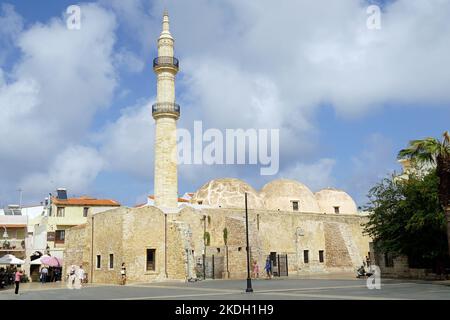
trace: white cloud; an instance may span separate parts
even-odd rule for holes
[[[313,191],[317,191],[323,188],[329,187],[335,185],[335,180],[332,173],[336,163],[334,159],[323,158],[314,163],[296,163],[291,167],[284,170],[280,172],[279,177],[284,178],[290,179],[294,179],[301,182]]]
[[[392,142],[389,138],[377,133],[376,133],[369,136],[365,141],[364,146],[358,155],[351,157],[352,170],[348,174],[348,179],[345,185],[345,189],[352,194],[355,200],[359,204],[366,204],[366,196],[370,188],[371,188],[389,173],[393,173],[395,166],[395,154]]]
[[[141,179],[146,179],[150,181],[153,173],[153,155],[154,133],[154,121],[151,115],[151,104],[147,101],[142,101],[135,106],[129,107],[123,110],[121,116],[115,121],[109,124],[97,134],[95,140],[100,146],[100,151],[106,162],[106,170],[119,171],[125,172]]]
[[[358,0],[336,1],[295,1],[277,2],[266,0],[255,2],[232,0],[217,2],[198,0],[168,3],[176,54],[181,60],[181,72],[177,81],[177,96],[182,108],[179,127],[191,128],[193,120],[203,120],[205,128],[280,128],[281,171],[288,178],[296,178],[314,189],[333,184],[334,154],[325,154],[323,159],[314,161],[320,148],[319,134],[323,124],[313,117],[322,104],[329,104],[343,117],[363,117],[387,103],[393,103],[416,107],[422,104],[430,107],[450,103],[450,91],[446,89],[450,81],[450,25],[447,21],[450,1],[398,0],[388,5],[382,14],[381,30],[373,31],[366,28],[366,4]],[[0,19],[0,27],[6,18],[12,27],[6,33],[16,35],[16,44],[23,53],[12,70],[0,70],[0,137],[9,137],[0,141],[0,167],[12,169],[0,172],[0,181],[25,179],[30,173],[47,175],[49,164],[69,145],[83,145],[93,137],[89,127],[97,111],[108,105],[118,84],[117,70],[139,72],[143,70],[143,58],[156,49],[156,38],[159,33],[163,4],[144,1],[115,1],[82,6],[82,29],[75,31],[66,30],[64,19],[55,19],[45,24],[36,24],[23,31],[23,21],[10,7],[4,6]],[[100,155],[105,161],[103,169],[124,172],[150,180],[153,170],[153,125],[149,102],[145,101],[125,110],[117,120],[97,132],[96,141]],[[348,183],[349,189],[365,192],[367,177],[377,177],[384,172],[391,156],[381,142],[372,142],[378,153],[370,154],[371,150],[361,151],[354,159],[354,174]],[[201,169],[180,168],[180,175],[190,186],[214,176],[249,176],[251,169],[237,166],[225,167],[215,166]],[[131,52],[123,46],[118,52],[114,51],[117,21],[121,22],[127,35],[142,44],[142,52]],[[261,182],[261,176],[249,177],[250,183]],[[6,183],[0,183],[0,192],[5,193]],[[120,96],[126,96],[126,88]]]
[[[116,27],[114,15],[94,4],[82,5],[82,30],[67,30],[64,18],[55,18],[44,24],[37,23],[24,30],[17,29],[16,45],[21,51],[20,59],[17,59],[7,78],[3,76],[0,84],[0,167],[9,169],[0,171],[0,195],[4,198],[10,197],[20,181],[33,181],[35,176],[51,174],[51,164],[70,145],[85,144],[89,128],[96,112],[107,106],[111,99],[117,82],[117,78],[113,64],[113,46],[115,42],[114,32]],[[77,177],[88,178],[92,175],[82,175],[86,168],[80,167],[80,174],[70,171],[75,186],[80,185]],[[64,180],[67,185],[71,182]]]
[[[89,189],[91,184],[103,168],[104,164],[103,160],[96,150],[92,148],[81,146],[73,146],[67,148],[54,159],[47,172],[41,172],[32,174],[27,176],[21,181],[20,185],[27,194],[28,197],[34,197],[38,198],[59,187],[66,187],[71,194],[85,194]]]
[[[132,52],[124,48],[123,47],[120,51],[115,54],[114,59],[115,57],[115,62],[118,67],[123,69],[125,71],[134,73],[138,73],[142,71],[144,69],[145,65],[143,61],[136,55]]]

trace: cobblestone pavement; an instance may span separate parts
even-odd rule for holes
[[[382,279],[381,289],[369,290],[366,286],[366,281],[362,279],[355,279],[348,276],[333,276],[313,278],[309,277],[298,278],[294,277],[268,280],[252,280],[254,293],[245,293],[246,280],[213,280],[199,281],[194,283],[178,282],[143,283],[129,284],[125,286],[113,285],[87,285],[79,290],[67,288],[64,283],[51,283],[43,284],[37,283],[21,284],[20,295],[15,295],[13,288],[0,291],[0,300],[39,300],[43,299],[56,300],[60,299],[69,300],[94,300],[115,299],[136,300],[167,299],[174,300],[178,299],[187,300],[217,299],[224,300],[306,300],[328,300],[332,299],[363,300],[429,299],[450,300],[450,283],[442,282],[431,282]]]

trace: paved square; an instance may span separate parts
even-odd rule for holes
[[[192,283],[176,282],[148,283],[130,284],[125,286],[113,285],[89,285],[79,290],[66,288],[63,283],[51,284],[30,283],[21,285],[20,295],[15,295],[13,289],[0,291],[0,300],[108,300],[112,299],[127,300],[168,300],[217,300],[317,300],[343,299],[352,300],[396,300],[401,299],[450,300],[450,286],[438,283],[400,280],[382,280],[381,290],[369,290],[366,286],[366,281],[362,279],[335,279],[283,278],[269,280],[252,280],[254,293],[245,293],[246,280],[209,280]]]

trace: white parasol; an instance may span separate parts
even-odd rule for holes
[[[44,255],[39,258],[31,261],[30,264],[31,265],[40,265],[44,263],[40,260],[45,257],[51,257],[48,255]]]
[[[7,254],[0,258],[0,264],[7,265],[21,265],[25,263],[25,261],[17,258],[13,255],[11,254]]]

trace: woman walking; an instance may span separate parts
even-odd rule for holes
[[[23,275],[23,273],[21,269],[18,269],[15,274],[15,294],[18,294],[19,292],[19,287],[21,279]]]
[[[255,278],[259,278],[259,266],[256,260],[254,260],[253,263],[253,277]]]

